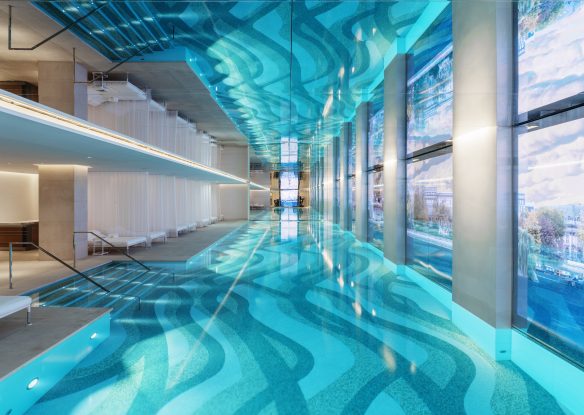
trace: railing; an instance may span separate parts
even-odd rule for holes
[[[81,271],[70,265],[53,254],[40,246],[32,242],[9,242],[9,288],[13,290],[13,245],[30,245],[36,247],[40,251],[57,261],[77,274],[102,290],[109,294],[110,290],[103,286]]]
[[[134,295],[130,295],[123,293],[117,293],[118,290],[128,284],[124,284],[112,291],[100,284],[84,273],[76,268],[76,266],[71,266],[50,252],[38,245],[32,242],[9,242],[9,288],[13,290],[13,245],[31,245],[44,253],[53,259],[57,261],[77,274],[99,288],[104,291],[106,296],[111,295],[111,294],[134,299],[138,301],[138,308],[141,309],[141,297]],[[151,271],[149,267],[147,271]],[[135,260],[142,265],[139,261]]]
[[[75,234],[90,234],[94,236],[103,242],[104,242],[113,248],[119,248],[114,245],[95,233],[91,231],[74,231],[73,234],[73,254],[74,266],[76,266],[76,247]],[[124,255],[134,262],[138,264],[144,268],[149,271],[152,269],[122,250],[122,254]]]

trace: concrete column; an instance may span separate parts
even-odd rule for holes
[[[512,129],[513,34],[512,2],[460,1],[453,2],[454,80],[453,175],[453,223],[454,229],[453,252],[453,320],[492,355],[498,358],[510,357],[509,342],[512,310],[513,242],[512,233]]]
[[[355,194],[356,204],[356,212],[355,235],[359,240],[366,242],[367,240],[367,148],[368,114],[369,103],[366,102],[361,104],[357,109],[356,116],[356,163],[355,170],[356,190]]]
[[[397,55],[385,70],[384,77],[384,108],[388,109],[384,113],[384,256],[398,266],[403,266],[405,262],[406,228],[406,115],[406,55]]]
[[[76,63],[74,68],[73,62],[38,62],[38,87],[39,103],[43,104],[58,110],[86,120],[88,116],[88,107],[87,84],[83,83],[74,84],[74,80],[84,82],[87,80],[87,70],[82,66]]]
[[[250,190],[248,184],[221,184],[219,187],[220,214],[227,220],[234,220],[238,219],[249,220],[249,197]],[[220,155],[219,168],[224,171],[243,178],[249,178],[249,148],[246,146],[224,146],[221,150]]]
[[[319,158],[318,172],[319,170],[319,211],[322,215],[323,218],[325,218],[325,208],[324,204],[325,198],[325,183],[324,185],[325,179],[325,166],[324,155]]]
[[[39,173],[39,245],[64,260],[73,260],[73,231],[87,231],[88,218],[87,177],[88,168],[83,166],[61,165],[42,165],[38,167]],[[87,256],[87,235],[76,235],[76,258],[83,258]],[[47,256],[42,259],[49,259]]]
[[[341,132],[339,139],[340,176],[339,197],[340,210],[339,215],[339,224],[342,229],[346,230],[350,230],[349,217],[348,213],[350,208],[348,201],[349,201],[348,174],[348,146],[350,138],[350,123],[344,123]]]
[[[340,214],[340,183],[336,180],[339,178],[340,170],[339,162],[340,152],[340,137],[333,137],[332,148],[332,180],[333,192],[332,196],[333,204],[332,208],[333,210],[333,223],[339,224]]]
[[[333,173],[335,164],[334,159],[334,143],[330,143],[325,150],[325,155],[323,161],[324,171],[323,173],[324,177],[323,181],[324,185],[323,189],[324,191],[324,203],[325,219],[334,222],[334,206],[335,202],[334,195],[334,177]]]

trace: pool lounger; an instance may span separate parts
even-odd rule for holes
[[[31,298],[27,296],[0,296],[0,318],[2,318],[22,310],[27,309],[27,325],[31,325]]]
[[[93,248],[93,254],[96,255],[95,248],[101,248],[101,254],[104,254],[104,249],[112,246],[116,248],[125,248],[127,253],[129,253],[129,249],[134,246],[141,245],[148,247],[148,241],[147,237],[141,236],[130,236],[126,237],[120,236],[102,236],[104,235],[93,231],[101,237],[105,239],[108,243],[103,242],[102,240],[96,238],[88,240],[90,244]]]
[[[178,225],[176,229],[176,233],[178,234],[187,233],[193,230],[192,228],[192,224],[184,224],[182,225]]]
[[[167,237],[167,233],[164,231],[153,231],[155,232],[150,232],[146,235],[148,242],[148,246],[151,246],[154,241],[161,241],[162,243],[166,243]]]

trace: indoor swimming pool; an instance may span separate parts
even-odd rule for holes
[[[142,298],[141,307],[121,307],[113,313],[111,336],[52,389],[28,412],[32,414],[187,414],[256,414],[261,413],[312,414],[491,414],[564,413],[552,396],[510,362],[494,362],[450,322],[450,311],[414,283],[390,272],[378,252],[332,224],[316,220],[256,220],[244,225],[186,263],[154,264],[169,271],[158,275],[150,290]]]

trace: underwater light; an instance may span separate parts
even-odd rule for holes
[[[33,379],[28,383],[27,388],[27,390],[30,390],[37,386],[37,385],[39,381],[38,377]]]
[[[92,340],[96,338],[97,336],[97,332],[96,334],[95,332],[91,334],[90,339]]]

